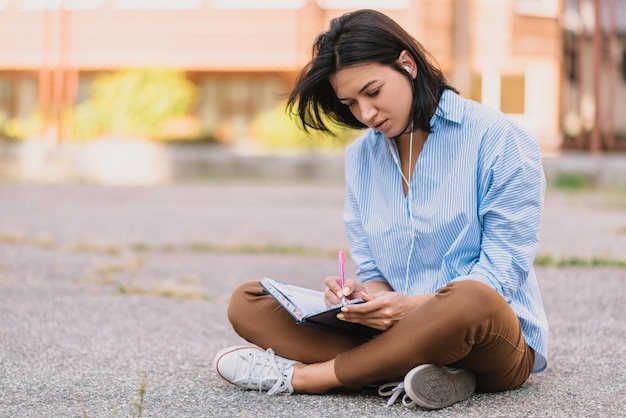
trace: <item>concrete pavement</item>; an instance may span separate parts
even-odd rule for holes
[[[372,393],[282,396],[272,397],[235,388],[219,381],[212,368],[212,356],[222,347],[243,342],[228,326],[225,313],[229,292],[240,282],[265,276],[315,287],[325,275],[336,273],[336,249],[347,247],[341,222],[343,187],[338,181],[214,181],[147,188],[123,188],[77,185],[1,184],[0,194],[0,417],[90,416],[104,417],[137,415],[138,390],[144,381],[143,417],[255,417],[278,416],[300,417],[511,416],[626,416],[626,372],[622,364],[626,354],[626,268],[608,266],[626,260],[626,195],[622,192],[548,192],[539,253],[553,262],[537,269],[551,328],[549,369],[513,392],[477,395],[446,410],[432,412],[403,408],[399,403],[385,409],[385,400]],[[594,259],[599,267],[579,267],[580,262]],[[355,272],[349,263],[347,274]]]

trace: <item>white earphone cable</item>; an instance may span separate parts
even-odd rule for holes
[[[411,184],[413,176],[412,175],[412,164],[413,142],[413,124],[411,124],[409,141],[410,141],[409,147],[408,174],[408,179],[404,174],[396,152],[389,138],[387,138],[390,151],[396,165],[404,182],[407,186],[407,203],[409,218],[411,244],[405,270],[405,284],[403,293],[407,295],[408,288],[410,264],[414,247],[415,235],[413,226],[412,199],[412,191]]]
[[[412,257],[412,253],[414,248],[414,237],[415,239],[413,224],[412,203],[412,191],[411,184],[413,176],[412,173],[412,163],[413,141],[413,124],[411,123],[410,135],[409,156],[409,162],[408,167],[409,177],[408,181],[404,179],[407,184],[407,201],[409,216],[409,224],[410,228],[411,244],[407,260],[406,267],[405,280],[405,284],[403,293],[407,294],[408,289],[409,277],[410,262]]]

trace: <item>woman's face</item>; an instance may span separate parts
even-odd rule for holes
[[[407,128],[413,98],[411,85],[407,76],[389,66],[375,63],[349,67],[339,70],[330,77],[330,82],[339,101],[348,107],[353,115],[361,122],[369,127],[377,130],[387,137],[399,136]]]

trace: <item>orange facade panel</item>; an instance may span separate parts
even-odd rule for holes
[[[47,16],[43,13],[29,13],[21,12],[8,8],[0,12],[0,66],[4,68],[23,68],[27,67],[34,68],[42,65],[43,56],[42,52],[47,43],[49,49],[53,47],[50,44],[53,40],[51,36],[45,36],[45,30],[52,22],[46,22]]]
[[[99,70],[126,67],[165,66],[202,71],[297,71],[310,57],[310,47],[315,36],[328,28],[329,19],[349,11],[340,9],[326,10],[319,8],[315,2],[308,1],[302,8],[290,10],[219,10],[206,5],[194,11],[136,11],[116,10],[110,5],[91,11],[20,11],[14,2],[0,11],[0,68],[35,69],[43,65],[55,65],[61,53],[64,67]],[[448,66],[452,28],[450,0],[428,0],[420,4],[414,3],[406,10],[390,10],[385,12],[409,31]]]
[[[516,55],[526,56],[531,55],[543,55],[554,56],[560,54],[562,49],[561,34],[562,29],[558,20],[539,17],[533,17],[516,15],[512,21],[512,53]]]
[[[8,9],[0,12],[0,22],[1,32],[10,34],[8,39],[0,36],[0,62],[2,67],[31,68],[39,67],[45,59],[54,61],[60,42],[65,53],[65,64],[70,67],[85,69],[101,69],[134,66],[165,66],[189,69],[234,70],[270,70],[295,68],[301,64],[298,42],[305,35],[298,32],[298,21],[302,18],[297,11],[229,11],[215,10],[207,7],[196,11],[118,11],[111,9],[103,9],[96,12],[26,12]]]

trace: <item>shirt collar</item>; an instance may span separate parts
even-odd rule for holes
[[[431,128],[432,127],[436,126],[440,119],[444,119],[456,123],[461,123],[463,119],[463,99],[452,90],[446,89],[442,94],[436,111],[435,112],[430,121]]]

